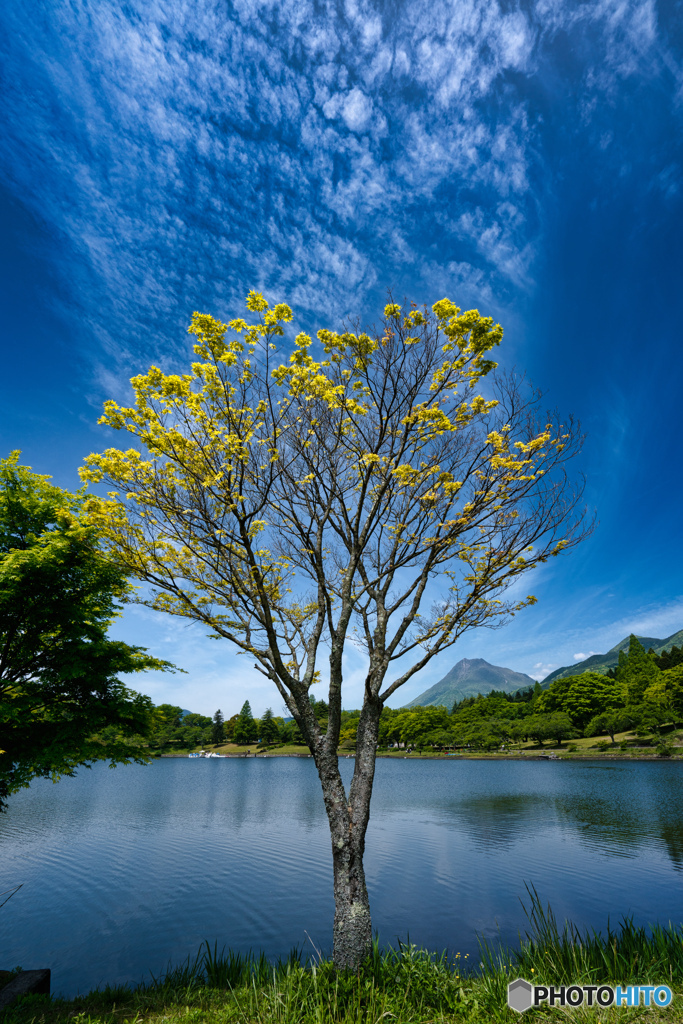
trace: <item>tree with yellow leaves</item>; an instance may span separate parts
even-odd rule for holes
[[[371,947],[371,920],[363,863],[381,711],[386,699],[470,628],[498,625],[535,599],[504,600],[504,591],[532,569],[580,540],[583,531],[578,491],[570,486],[563,466],[581,446],[576,431],[552,418],[535,419],[536,397],[524,398],[513,378],[497,377],[490,353],[501,342],[502,328],[474,310],[463,312],[447,298],[428,307],[386,305],[381,330],[318,330],[318,344],[300,332],[286,362],[277,353],[293,314],[286,304],[269,305],[261,294],[249,292],[250,324],[239,318],[226,323],[196,312],[190,327],[197,359],[185,375],[168,375],[155,367],[132,380],[136,403],[128,409],[107,401],[101,422],[133,435],[135,447],[88,456],[82,476],[111,486],[106,498],[90,497],[89,515],[124,568],[148,585],[144,604],[200,623],[254,658],[257,669],[274,683],[309,746],[319,773],[331,833],[335,894],[334,961],[338,968],[356,968]],[[353,779],[347,794],[338,767],[344,653],[349,643],[365,646],[367,667]],[[329,714],[324,732],[312,708],[309,691],[325,675]]]

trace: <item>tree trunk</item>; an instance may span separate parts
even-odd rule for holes
[[[372,951],[372,930],[370,908],[363,865],[365,838],[369,817],[381,705],[374,700],[369,707],[366,699],[359,722],[357,748],[353,778],[348,799],[341,779],[337,753],[316,752],[316,762],[322,786],[332,841],[335,904],[333,962],[338,970],[356,970]]]
[[[353,840],[340,846],[333,840],[333,856],[335,912],[333,932],[333,963],[338,970],[356,970],[371,952],[372,934],[370,907],[364,873],[362,852],[355,850]]]

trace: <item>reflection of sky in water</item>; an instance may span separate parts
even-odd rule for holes
[[[17,795],[0,823],[3,887],[26,883],[0,914],[0,962],[53,967],[56,992],[136,978],[195,952],[204,938],[242,950],[263,948],[271,956],[286,954],[294,943],[330,950],[332,915],[330,842],[317,775],[312,760],[272,759],[261,761],[163,760],[147,768],[131,767],[111,771],[100,765],[54,787],[44,780]],[[677,763],[614,764],[380,760],[365,858],[375,924],[384,943],[407,938],[434,949],[477,953],[476,933],[513,942],[527,924],[520,900],[528,900],[524,884],[533,884],[559,917],[596,929],[632,913],[637,923],[683,921],[683,898],[678,896],[683,853],[683,800]],[[340,769],[348,783],[354,762],[344,759]]]

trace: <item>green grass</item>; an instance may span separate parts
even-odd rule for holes
[[[526,912],[530,927],[518,950],[505,951],[483,944],[482,951],[487,965],[485,973],[492,974],[496,965],[500,966],[507,961],[518,975],[544,983],[565,984],[572,982],[581,984],[608,983],[620,984],[647,983],[650,979],[674,987],[683,985],[683,927],[655,925],[651,930],[633,925],[633,918],[624,918],[616,930],[609,922],[604,933],[594,931],[582,933],[569,921],[560,928],[550,907],[544,908],[535,891],[529,888],[530,910]]]
[[[255,742],[247,746],[230,743],[226,743],[217,745],[211,744],[163,752],[160,756],[179,756],[184,757],[193,752],[198,752],[202,750],[226,755],[245,756],[248,750],[250,756],[256,754],[260,757],[266,754],[273,756],[310,756],[310,749],[304,745],[282,745],[263,747]]]
[[[337,973],[329,961],[301,962],[300,951],[295,949],[286,960],[271,964],[264,956],[221,951],[205,943],[196,956],[134,987],[106,988],[69,1001],[40,996],[28,997],[5,1015],[6,1024],[223,1024],[452,1024],[579,1019],[602,1021],[683,1022],[683,929],[655,927],[650,934],[627,919],[615,930],[608,926],[606,934],[582,933],[569,923],[559,927],[550,909],[542,906],[534,890],[530,890],[529,932],[516,950],[483,943],[475,964],[459,954],[436,956],[407,943],[382,951],[375,942],[371,956],[357,973]],[[677,992],[672,1005],[665,1009],[546,1009],[529,1012],[521,1018],[506,1007],[507,983],[518,975],[540,983],[667,983]]]
[[[497,759],[509,757],[534,757],[540,754],[556,754],[560,757],[620,757],[624,758],[655,757],[658,737],[654,736],[639,740],[631,731],[616,734],[616,743],[613,747],[608,736],[582,737],[564,741],[560,747],[547,742],[541,746],[533,741],[526,741],[519,745],[510,745],[505,751],[497,750],[491,751],[459,749],[457,755],[453,756],[425,747],[420,750],[414,749],[409,752],[404,749],[380,749],[377,756],[383,758],[408,759],[439,759],[444,758]],[[157,756],[185,756],[189,753],[203,749],[227,755],[244,756],[249,751],[250,755],[278,757],[287,756],[310,757],[309,748],[304,745],[284,744],[261,748],[256,742],[248,746],[231,743],[216,745],[209,744],[201,747],[174,750]],[[674,742],[673,758],[683,756],[682,733],[669,730],[666,737]],[[339,748],[339,757],[355,756],[355,748]],[[624,739],[629,741],[628,749],[623,750],[618,746]],[[603,751],[597,747],[601,742],[607,745]]]

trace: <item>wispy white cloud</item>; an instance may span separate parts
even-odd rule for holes
[[[29,37],[19,27],[20,11],[6,13],[7,64],[13,84],[5,103],[9,144],[5,149],[5,175],[24,200],[36,206],[75,254],[77,280],[70,280],[71,291],[97,293],[96,311],[83,330],[97,337],[111,372],[128,371],[140,356],[169,358],[184,343],[179,327],[198,306],[227,314],[251,285],[292,297],[305,316],[321,310],[332,318],[361,305],[377,285],[420,280],[416,246],[439,278],[458,286],[449,268],[475,265],[470,282],[483,274],[489,289],[498,280],[523,288],[531,286],[541,229],[538,218],[539,124],[514,76],[534,75],[559,30],[596,32],[587,80],[591,96],[609,88],[596,74],[619,76],[639,73],[658,36],[653,3],[604,1],[582,6],[539,0],[528,9],[502,9],[496,0],[404,4],[391,17],[374,3],[348,2],[343,6],[239,1],[232,16],[213,0],[183,1],[170,8],[157,2],[47,8]],[[424,253],[424,233],[438,223],[441,239],[434,252]]]
[[[253,286],[290,301],[302,318],[338,319],[352,311],[364,312],[387,285],[426,300],[449,294],[464,306],[477,306],[509,324],[538,278],[554,166],[546,132],[555,90],[574,94],[563,132],[593,130],[606,175],[625,162],[620,135],[604,112],[620,98],[620,85],[666,74],[675,83],[662,102],[680,103],[683,87],[680,60],[662,31],[654,0],[598,0],[593,4],[542,0],[519,6],[491,0],[422,0],[385,7],[371,0],[319,3],[308,0],[236,0],[229,8],[212,0],[136,0],[124,5],[105,0],[96,5],[44,4],[27,33],[22,5],[4,5],[0,40],[7,84],[2,110],[5,137],[0,174],[13,196],[33,210],[54,237],[54,265],[64,267],[57,291],[63,316],[73,327],[73,346],[94,362],[88,390],[96,406],[104,395],[122,396],[126,378],[153,360],[169,368],[186,352],[185,326],[194,308],[227,317]],[[535,637],[523,657],[544,667],[588,646],[601,651],[632,630],[659,636],[678,615],[665,609],[553,638],[558,650],[546,650]],[[632,395],[607,394],[611,418],[605,437],[614,464],[634,456]],[[679,163],[669,156],[653,164],[651,189],[672,199],[678,195]],[[523,582],[524,594],[544,579],[538,576]],[[554,73],[568,66],[566,85]]]
[[[534,665],[532,670],[528,673],[534,680],[541,681],[547,677],[554,669],[559,666],[555,663],[536,662]]]
[[[560,665],[569,665],[597,653],[604,654],[632,633],[641,636],[664,639],[683,629],[683,596],[677,596],[672,600],[634,609],[631,614],[616,617],[605,614],[600,621],[595,622],[596,610],[601,605],[593,599],[590,618],[587,610],[577,616],[576,624],[570,629],[558,629],[555,623],[544,618],[533,626],[527,617],[522,627],[500,635],[488,642],[489,648],[498,649],[497,656],[507,657],[512,667],[525,671],[534,678],[543,678]],[[484,641],[481,637],[478,642],[483,645]],[[546,667],[547,673],[539,674]]]
[[[504,200],[528,190],[528,127],[522,102],[494,116],[475,106],[494,98],[497,80],[509,70],[528,70],[537,29],[519,12],[501,17],[497,3],[409,6],[391,23],[371,4],[347,4],[344,12],[305,4],[236,4],[234,18],[209,0],[167,7],[153,2],[122,7],[104,2],[91,11],[65,6],[48,9],[29,40],[8,15],[9,65],[16,87],[10,95],[5,174],[54,226],[81,264],[72,290],[98,292],[98,312],[92,325],[110,366],[128,370],[136,352],[170,355],[169,336],[196,305],[227,311],[253,283],[277,293],[293,289],[305,312],[323,307],[334,316],[372,291],[380,268],[387,283],[413,245],[412,210],[442,186],[475,185]],[[462,263],[463,236],[495,274],[523,278],[530,261],[523,209],[513,218],[495,204],[493,217],[462,199],[439,264]]]

